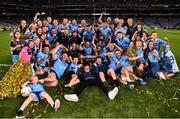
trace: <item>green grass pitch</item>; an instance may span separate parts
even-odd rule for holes
[[[54,112],[51,108],[45,101],[41,101],[39,105],[33,102],[33,105],[29,105],[27,109],[25,110],[25,114],[27,114],[27,117],[39,117],[50,118],[54,117],[58,118],[77,117],[82,118],[80,117],[101,118],[105,117],[120,118],[150,118],[148,117],[155,118],[153,117],[160,118],[170,118],[168,117],[176,118],[180,118],[180,100],[179,102],[180,94],[180,75],[178,74],[176,78],[170,79],[172,80],[160,81],[151,79],[147,79],[148,83],[146,86],[142,86],[136,85],[135,89],[130,90],[123,86],[119,87],[119,92],[115,100],[111,101],[108,98],[108,97],[97,88],[93,87],[89,87],[83,91],[79,98],[79,102],[75,103],[67,101],[61,97],[56,95],[56,92],[54,88],[46,88],[47,92],[49,92],[52,97],[58,97],[61,102],[61,106],[58,112]],[[21,96],[13,99],[0,100],[0,118],[10,118],[15,117],[16,110],[17,110],[25,99]],[[176,30],[157,30],[160,38],[168,37],[170,42],[172,52],[173,52],[180,67],[180,31]],[[5,31],[0,33],[0,64],[12,64],[11,59],[9,47],[10,38],[9,33],[11,32]],[[0,66],[0,80],[4,75],[9,67]],[[149,30],[149,33],[153,31],[154,30]]]

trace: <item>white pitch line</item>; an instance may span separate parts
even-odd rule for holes
[[[8,67],[12,65],[10,64],[0,64],[0,66],[4,67]]]

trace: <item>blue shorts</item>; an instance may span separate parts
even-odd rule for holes
[[[160,66],[159,62],[154,62],[150,64],[151,66],[150,72],[151,71],[150,73],[149,73],[151,77],[156,78],[158,76],[157,72],[160,72]]]
[[[110,70],[110,68],[114,70],[115,72],[117,69],[117,67],[115,66],[109,66],[108,70],[109,68]]]
[[[40,96],[40,94],[44,91],[39,91],[41,92],[32,92],[35,94],[34,101],[40,101],[41,100],[45,98]]]

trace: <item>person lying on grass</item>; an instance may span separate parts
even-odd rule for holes
[[[22,88],[26,87],[26,86],[30,87],[32,91],[31,92],[28,97],[23,103],[19,109],[18,109],[16,114],[16,118],[19,118],[24,117],[23,114],[24,109],[33,101],[39,101],[45,98],[52,107],[53,109],[54,107],[55,111],[57,111],[60,105],[60,102],[57,98],[54,103],[53,99],[50,96],[44,89],[44,81],[42,80],[38,80],[38,77],[37,76],[33,76],[30,80],[29,78],[29,81],[25,82],[22,86]]]
[[[114,99],[118,92],[118,88],[116,87],[115,86],[113,90],[110,90],[105,86],[103,84],[97,77],[97,75],[95,71],[91,70],[91,69],[89,65],[85,65],[84,68],[84,72],[80,75],[78,76],[80,80],[81,80],[79,84],[74,90],[73,94],[66,94],[65,93],[64,98],[69,101],[77,102],[79,101],[78,97],[85,88],[89,86],[96,86],[100,88],[107,96],[108,94],[109,99],[112,100]]]

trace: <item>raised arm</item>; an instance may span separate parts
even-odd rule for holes
[[[38,12],[37,12],[34,17],[34,21],[36,22],[37,21],[37,17],[41,14]]]
[[[123,51],[121,47],[114,43],[114,46],[119,50],[122,52]]]
[[[63,45],[61,45],[61,48],[66,52],[68,52],[68,48],[67,48]]]
[[[94,52],[96,51],[96,46],[94,42],[92,44]]]
[[[59,45],[57,46],[49,52],[53,54],[52,55],[53,60],[56,60],[57,58],[57,54],[56,54],[58,50],[61,46],[62,45]]]
[[[102,18],[103,14],[102,13],[98,19],[98,22],[102,23]]]
[[[83,46],[84,42],[81,42],[79,50],[82,51],[83,51]]]

